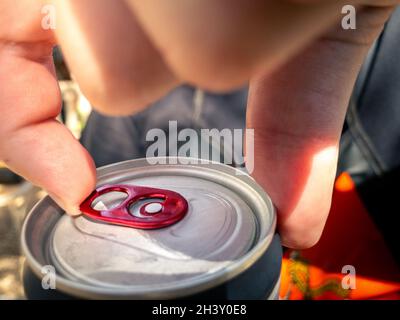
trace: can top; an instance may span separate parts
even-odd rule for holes
[[[46,252],[42,255],[47,260],[46,264],[54,265],[58,274],[67,280],[98,292],[109,292],[117,295],[133,293],[140,297],[145,293],[159,297],[171,297],[171,295],[187,295],[215,285],[240,272],[248,261],[265,251],[273,234],[275,223],[274,211],[269,199],[248,176],[238,175],[235,169],[216,164],[200,165],[161,165],[149,167],[145,161],[135,160],[99,170],[99,185],[108,184],[122,184],[164,189],[179,193],[188,201],[188,212],[181,221],[162,229],[146,230],[136,229],[94,221],[84,216],[73,218],[61,214],[48,231]],[[93,206],[102,209],[113,208],[123,201],[126,195],[115,193],[105,193]],[[159,211],[159,203],[152,198],[142,199],[130,207],[130,215],[141,216],[140,207],[150,211]]]

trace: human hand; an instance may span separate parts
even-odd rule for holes
[[[80,0],[56,1],[4,0],[0,6],[0,80],[3,85],[0,94],[0,156],[12,169],[49,191],[56,201],[70,213],[78,213],[78,205],[93,189],[95,182],[95,167],[87,153],[62,125],[54,120],[60,109],[60,97],[51,60],[51,49],[56,41],[52,32],[40,29],[40,6],[48,2],[53,3],[58,11],[56,37],[60,43],[70,68],[86,96],[101,112],[114,115],[128,114],[141,109],[181,82],[186,82],[215,91],[232,89],[250,80],[251,90],[248,112],[248,126],[255,129],[255,177],[271,196],[278,209],[280,231],[284,244],[291,247],[309,247],[318,240],[328,213],[337,159],[337,147],[347,104],[356,75],[368,48],[381,29],[396,1],[351,1],[364,10],[358,21],[358,31],[329,30],[338,23],[342,6],[349,1],[296,0],[280,1],[237,1],[234,6],[229,0],[216,1],[140,1]]]

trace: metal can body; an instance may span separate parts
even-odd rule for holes
[[[275,211],[270,199],[251,177],[242,174],[230,167],[215,163],[150,165],[146,159],[125,162],[101,168],[98,172],[98,184],[127,184],[168,189],[181,194],[189,203],[188,213],[182,220],[171,226],[157,230],[139,230],[92,221],[84,217],[73,219],[63,214],[50,198],[45,198],[32,211],[25,222],[22,235],[22,247],[29,267],[40,279],[43,266],[51,265],[56,269],[57,289],[73,297],[98,299],[171,299],[197,297],[232,299],[257,299],[274,298],[279,284],[281,253],[279,238],[275,233],[276,221]],[[103,206],[112,207],[118,199],[110,196],[103,199]],[[132,215],[138,209],[132,206]]]

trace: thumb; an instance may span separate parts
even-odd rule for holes
[[[270,195],[278,210],[278,225],[284,245],[294,248],[304,248],[311,247],[319,240],[329,212],[338,156],[338,146],[350,95],[361,64],[368,48],[339,41],[325,40],[318,41],[273,74],[265,75],[253,80],[251,84],[248,111],[248,127],[254,129],[255,136],[254,147],[255,152],[254,167],[254,176]]]

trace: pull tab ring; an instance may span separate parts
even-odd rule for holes
[[[174,224],[180,221],[186,214],[188,210],[188,204],[185,198],[178,193],[168,190],[147,187],[127,185],[105,185],[93,191],[89,196],[80,206],[81,212],[86,216],[92,219],[118,225],[140,229],[157,229],[166,227]],[[93,202],[100,196],[112,192],[122,192],[126,194],[127,198],[117,206],[111,209],[103,210],[97,210],[92,207]],[[131,205],[141,200],[150,200],[152,199],[161,199],[161,201],[147,203],[140,207],[140,216],[135,216],[130,213],[130,209]]]

